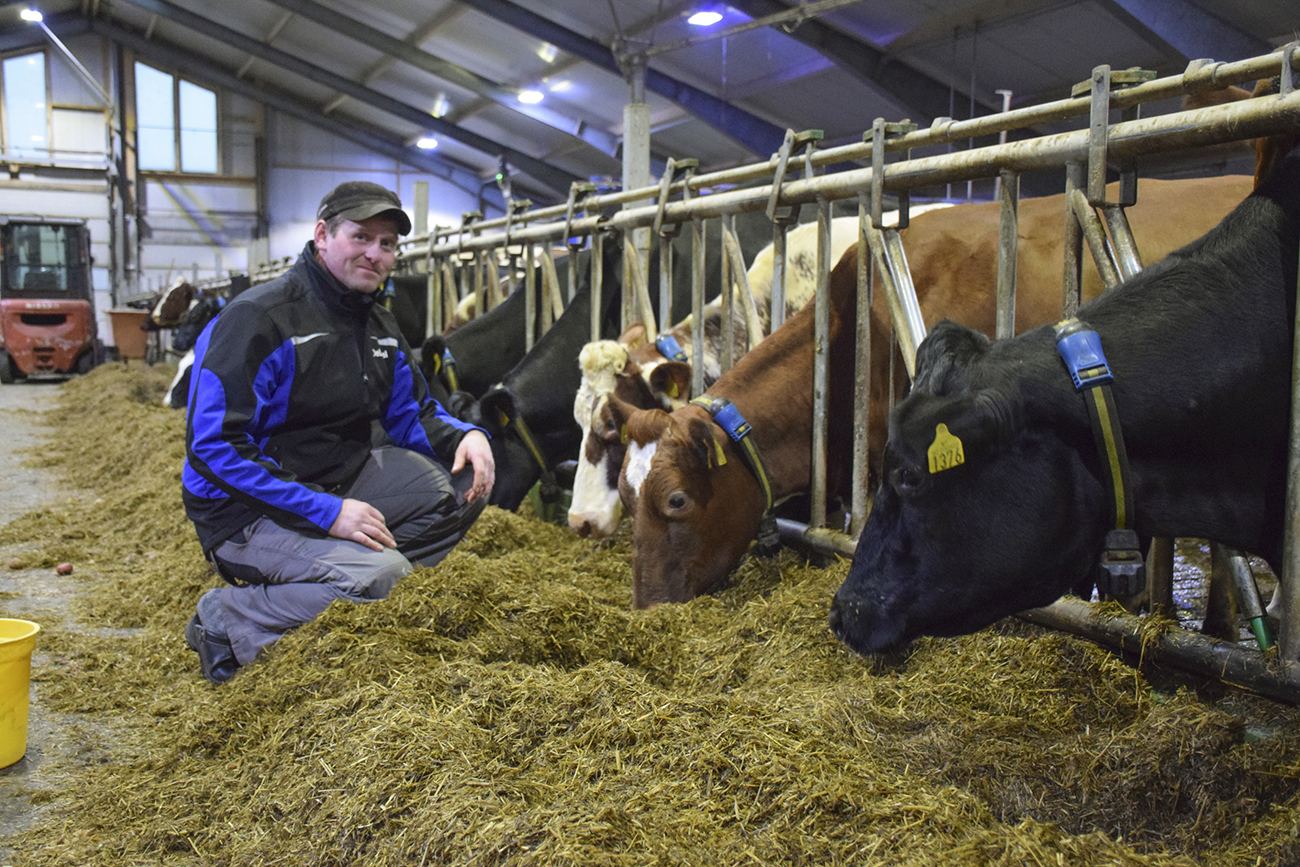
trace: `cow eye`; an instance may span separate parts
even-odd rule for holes
[[[894,469],[891,475],[894,488],[899,492],[904,494],[915,492],[920,486],[922,482],[922,477],[917,471],[909,467],[899,467]]]
[[[668,499],[669,508],[675,511],[680,511],[686,507],[688,499],[685,493],[681,491],[671,493]]]

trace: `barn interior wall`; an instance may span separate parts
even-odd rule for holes
[[[280,113],[268,113],[267,131],[268,149],[268,177],[269,255],[272,260],[297,255],[311,235],[320,198],[333,187],[346,180],[368,180],[397,192],[407,213],[414,218],[415,184],[422,181],[429,184],[429,225],[460,225],[462,212],[478,210],[478,200],[466,191],[430,174],[424,173],[297,119]]]
[[[297,118],[267,109],[253,100],[217,89],[219,110],[218,174],[143,172],[136,191],[142,219],[138,249],[133,236],[124,255],[133,262],[125,285],[113,286],[108,168],[110,114],[97,94],[55,47],[40,41],[30,49],[45,52],[50,108],[51,153],[0,176],[3,213],[87,219],[92,239],[93,274],[100,331],[110,345],[113,341],[108,310],[115,305],[149,297],[178,277],[205,279],[248,270],[263,260],[296,256],[310,237],[320,196],[338,183],[350,179],[370,180],[397,191],[412,218],[417,181],[430,185],[428,225],[460,225],[462,213],[479,209],[476,196],[438,177],[414,169]],[[105,91],[114,94],[114,50],[109,41],[92,33],[66,38],[66,46]],[[265,214],[259,213],[258,183],[266,189]],[[259,137],[264,143],[263,177],[259,177]],[[133,125],[134,112],[123,106],[128,128]]]

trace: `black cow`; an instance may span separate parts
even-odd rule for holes
[[[1009,614],[1050,603],[1093,576],[1108,526],[1103,473],[1084,401],[1059,358],[1051,326],[998,342],[952,323],[939,323],[918,351],[918,372],[911,394],[891,413],[882,481],[849,572],[830,609],[830,628],[852,648],[864,654],[898,649],[920,634],[953,635],[975,631]],[[1112,391],[1128,452],[1138,533],[1149,536],[1205,538],[1254,553],[1280,566],[1300,210],[1300,152],[1297,147],[1259,188],[1210,232],[1079,310],[1078,318],[1098,332],[1115,378]],[[965,463],[931,474],[926,454],[941,423],[963,442]]]
[[[444,349],[449,349],[455,362],[458,388],[478,398],[525,357],[526,313],[526,294],[521,290],[510,294],[502,303],[463,326],[445,335],[431,335],[421,344],[420,368],[428,380],[442,378],[437,361]]]

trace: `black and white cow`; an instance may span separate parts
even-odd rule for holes
[[[1050,603],[1094,574],[1108,526],[1104,479],[1085,402],[1063,366],[1050,325],[998,342],[953,323],[940,323],[921,345],[913,391],[890,415],[883,478],[849,572],[830,609],[830,628],[861,654],[896,650],[918,636],[970,633],[1012,613]],[[1097,331],[1114,375],[1113,392],[1130,466],[1139,535],[1204,538],[1255,553],[1277,568],[1281,553],[1300,209],[1300,148],[1295,148],[1260,187],[1210,232],[1079,310],[1078,318]],[[926,458],[940,424],[962,441],[965,462],[931,473]]]

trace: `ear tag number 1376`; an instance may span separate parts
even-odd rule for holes
[[[964,463],[964,453],[961,440],[950,432],[945,424],[939,423],[936,427],[936,436],[928,451],[928,458],[929,472],[933,474],[955,467]]]

